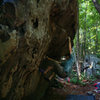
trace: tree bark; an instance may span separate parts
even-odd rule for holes
[[[95,29],[96,33],[95,44],[95,54],[98,54],[98,32],[97,27],[98,29],[98,23],[97,23],[96,27],[96,31]]]
[[[80,74],[81,76],[79,63],[80,58],[79,60],[80,56],[80,49],[79,36],[79,2],[78,5],[78,9],[77,7],[78,11],[77,9],[78,13],[77,17],[78,25],[76,37],[76,45],[77,49],[76,47],[77,54],[76,61],[77,75],[77,78],[78,82],[81,78]]]
[[[84,39],[83,50],[83,59],[86,55],[86,39],[87,27],[86,29],[87,21],[87,14],[86,16],[87,12],[87,3],[86,5],[85,14],[85,16],[84,21],[85,19],[84,24],[84,32],[83,37],[84,35],[83,41]],[[85,2],[85,1],[84,0],[84,2]]]
[[[4,99],[9,100],[28,100],[30,97],[30,100],[36,98],[34,97],[38,97],[38,99],[36,100],[40,100],[45,93],[45,92],[48,87],[50,82],[46,82],[48,81],[43,78],[43,76],[39,70],[40,64],[46,56],[56,60],[59,60],[61,56],[66,55],[69,53],[68,44],[67,46],[68,42],[67,38],[70,36],[72,41],[70,42],[73,42],[77,27],[77,0],[54,0],[56,1],[50,0],[44,0],[46,1],[38,0],[14,0],[14,2],[13,3],[9,2],[10,3],[7,2],[3,4],[1,4],[0,9],[0,100]],[[40,94],[42,90],[43,94]],[[34,95],[38,93],[40,95]],[[47,65],[46,68],[48,67]]]

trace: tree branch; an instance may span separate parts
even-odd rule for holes
[[[93,2],[95,7],[99,13],[100,15],[100,3],[99,5],[98,0],[92,0],[92,2]]]

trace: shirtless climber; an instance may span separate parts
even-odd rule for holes
[[[59,76],[63,78],[66,78],[69,74],[72,68],[74,61],[72,54],[71,55],[72,50],[71,46],[71,42],[70,38],[68,38],[69,40],[69,50],[70,52],[69,57],[70,58],[66,57],[66,60],[61,60],[63,61],[59,62],[51,58],[47,57],[45,58],[41,65],[43,67],[48,69],[43,70],[43,68],[42,70],[40,66],[40,68],[42,72],[43,74],[44,72],[44,77],[46,75],[52,70],[53,73],[48,77],[48,80],[50,80],[54,77],[55,73]]]

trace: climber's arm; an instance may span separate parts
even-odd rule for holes
[[[72,50],[71,43],[71,39],[72,38],[68,37],[69,41],[69,51],[71,55]]]

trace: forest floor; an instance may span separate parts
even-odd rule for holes
[[[85,83],[86,81],[86,84],[84,85],[78,84],[78,85],[71,83],[67,83],[65,84],[61,83],[65,86],[62,88],[56,88],[52,87],[50,91],[48,91],[50,92],[45,95],[47,96],[42,99],[44,100],[66,100],[66,96],[69,95],[88,95],[88,92],[92,92],[95,96],[95,100],[100,100],[100,93],[97,93],[93,90],[95,90],[95,87],[93,85],[98,82],[100,82],[100,79],[95,79],[97,80],[90,82],[92,81],[84,80]]]
[[[91,81],[84,81],[87,83],[83,86],[84,85],[76,85],[72,83],[69,83],[63,86],[65,87],[61,88],[53,88],[53,92],[54,90],[55,92],[56,93],[62,96],[62,97],[66,97],[66,95],[72,95],[70,94],[75,95],[88,95],[88,92],[92,92],[95,96],[96,100],[100,100],[100,93],[97,93],[93,90],[95,90],[95,87],[92,85],[98,82],[100,82],[100,79],[98,79],[96,80],[95,81],[91,83]],[[61,100],[63,100],[62,98]],[[55,100],[56,100],[56,99],[55,98]]]

